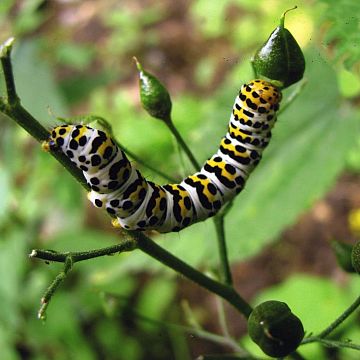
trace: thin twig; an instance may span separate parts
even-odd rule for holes
[[[169,121],[165,121],[165,123],[168,127],[170,131],[174,136],[176,140],[184,151],[188,157],[192,165],[196,171],[199,171],[201,167],[200,166],[200,165],[182,137],[175,126],[174,125],[171,119],[167,120]]]
[[[349,341],[340,341],[324,339],[316,336],[312,336],[303,340],[302,345],[310,344],[311,343],[318,342],[330,348],[348,348],[356,350],[360,350],[360,344],[355,344]]]
[[[41,259],[46,261],[61,262],[65,262],[70,255],[74,263],[95,258],[124,252],[129,251],[136,249],[136,242],[131,239],[122,240],[120,244],[118,244],[104,248],[87,251],[79,252],[59,252],[48,250],[34,249],[29,255],[30,258],[36,258]]]
[[[114,140],[119,147],[130,157],[137,163],[143,166],[152,171],[156,174],[161,176],[162,177],[166,180],[171,182],[172,183],[177,183],[176,179],[172,177],[158,169],[151,165],[146,161],[143,161],[142,159],[120,143],[118,141]]]
[[[71,257],[72,256],[68,256],[65,261],[64,264],[64,269],[58,274],[50,285],[45,292],[45,293],[41,299],[41,306],[38,312],[38,318],[42,320],[46,320],[46,311],[50,302],[51,299],[54,294],[63,281],[66,279],[68,272],[72,269],[73,265],[73,261]]]

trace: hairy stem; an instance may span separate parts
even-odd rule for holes
[[[46,320],[46,311],[52,297],[60,285],[65,279],[67,276],[68,272],[72,269],[73,265],[73,260],[71,256],[67,256],[65,260],[64,265],[64,269],[58,274],[50,285],[41,299],[41,306],[38,313],[38,318],[42,320]]]
[[[105,256],[128,251],[131,251],[137,248],[136,243],[131,239],[122,240],[120,244],[118,244],[104,248],[87,251],[79,252],[64,252],[62,253],[49,250],[34,249],[29,255],[30,258],[37,258],[48,261],[61,262],[65,262],[69,255],[72,259],[73,263],[91,259],[98,257]]]
[[[302,342],[302,345],[309,344],[309,343],[318,342],[330,348],[348,348],[360,351],[360,344],[356,344],[352,342],[346,341],[340,341],[324,339],[316,336],[313,336],[306,339]]]

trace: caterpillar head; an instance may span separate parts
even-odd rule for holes
[[[243,86],[247,96],[250,97],[252,102],[258,106],[259,112],[266,112],[270,110],[278,111],[279,105],[282,98],[281,92],[273,85],[267,81],[256,79]]]
[[[65,144],[69,134],[71,133],[73,126],[67,125],[63,125],[56,127],[51,130],[51,133],[47,142],[49,149],[62,148]]]

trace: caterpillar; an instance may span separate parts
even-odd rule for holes
[[[124,153],[106,132],[83,125],[61,125],[53,128],[47,143],[50,149],[62,151],[82,172],[91,190],[88,197],[95,207],[105,209],[108,213],[117,218],[118,225],[129,230],[156,230],[161,233],[176,232],[192,224],[206,219],[216,214],[222,206],[242,190],[249,175],[260,161],[264,150],[270,141],[272,128],[276,121],[276,116],[282,94],[275,86],[263,80],[254,80],[242,86],[235,100],[226,135],[222,139],[217,152],[208,160],[198,172],[187,177],[178,184],[158,185],[145,179],[138,170],[133,167]]]

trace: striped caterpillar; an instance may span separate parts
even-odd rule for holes
[[[270,141],[272,128],[275,123],[281,97],[280,91],[268,82],[261,80],[254,80],[242,86],[234,104],[226,135],[222,138],[218,151],[206,161],[200,171],[187,177],[179,184],[158,185],[145,179],[138,170],[131,165],[125,154],[105,132],[83,125],[61,125],[53,129],[47,143],[51,149],[59,149],[81,169],[90,188],[89,199],[96,207],[104,209],[117,219],[118,224],[125,229],[134,230],[156,230],[163,233],[180,230],[192,224],[206,219],[216,214],[222,206],[242,190],[249,175],[261,159],[262,153]]]

